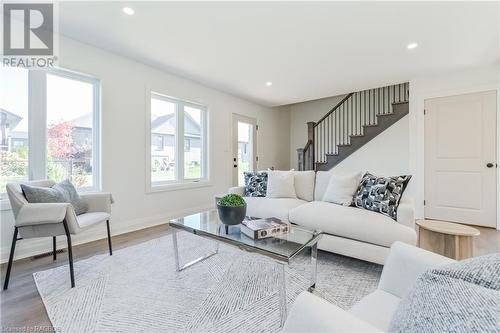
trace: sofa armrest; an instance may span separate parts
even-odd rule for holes
[[[229,188],[228,193],[238,194],[239,195],[244,196],[245,191],[245,187],[243,186],[239,186],[237,187],[233,187]]]
[[[88,204],[88,212],[104,212],[111,213],[111,204],[114,203],[111,193],[107,192],[92,192],[88,193],[81,193],[80,196],[84,202]]]
[[[283,329],[281,332],[305,332],[309,333],[320,332],[381,332],[376,328],[356,317],[352,314],[308,292],[302,292],[295,301],[291,309]]]
[[[46,224],[61,223],[65,218],[68,208],[71,205],[68,203],[29,203],[23,205],[20,209],[16,219],[16,226],[19,227]]]
[[[390,251],[385,263],[379,283],[378,288],[394,295],[400,298],[404,297],[420,275],[425,271],[432,268],[442,266],[454,262],[454,260],[448,258],[401,242],[395,242],[391,247]]]
[[[402,198],[399,204],[397,211],[397,222],[413,229],[415,229],[414,205],[413,199],[409,198]]]

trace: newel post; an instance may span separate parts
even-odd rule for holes
[[[308,134],[308,142],[311,142],[310,148],[310,152],[309,156],[311,157],[309,162],[308,160],[309,167],[308,165],[308,170],[315,170],[315,144],[314,127],[316,124],[316,122],[307,122]]]

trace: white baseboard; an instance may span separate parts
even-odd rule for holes
[[[169,220],[214,208],[211,206],[202,206],[204,207],[191,208],[180,210],[175,212],[125,221],[111,220],[110,226],[112,236],[118,235],[135,231],[162,224],[167,224]],[[52,242],[50,237],[40,238],[17,241],[14,260],[16,260],[52,251]],[[80,234],[72,236],[72,240],[73,246],[103,239],[107,237],[105,225],[99,225],[84,231]],[[7,263],[10,251],[10,241],[8,245],[1,248],[1,258],[0,263]],[[67,247],[66,241],[66,237],[60,235],[57,245],[57,249],[63,249]],[[75,257],[75,261],[79,259]]]

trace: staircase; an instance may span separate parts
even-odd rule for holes
[[[320,171],[329,170],[409,113],[409,83],[403,83],[395,85],[347,94],[342,100],[317,122],[308,122],[308,141],[304,148],[297,149],[299,170],[315,170]]]

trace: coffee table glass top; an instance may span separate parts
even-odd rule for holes
[[[211,210],[176,219],[170,221],[170,226],[174,228],[179,229],[222,242],[234,245],[251,252],[257,252],[275,259],[287,262],[307,246],[311,246],[319,240],[321,232],[294,225],[292,225],[289,233],[264,239],[255,240],[241,233],[239,225],[235,226],[229,226],[228,234],[226,234],[225,225],[221,223],[216,210]]]

